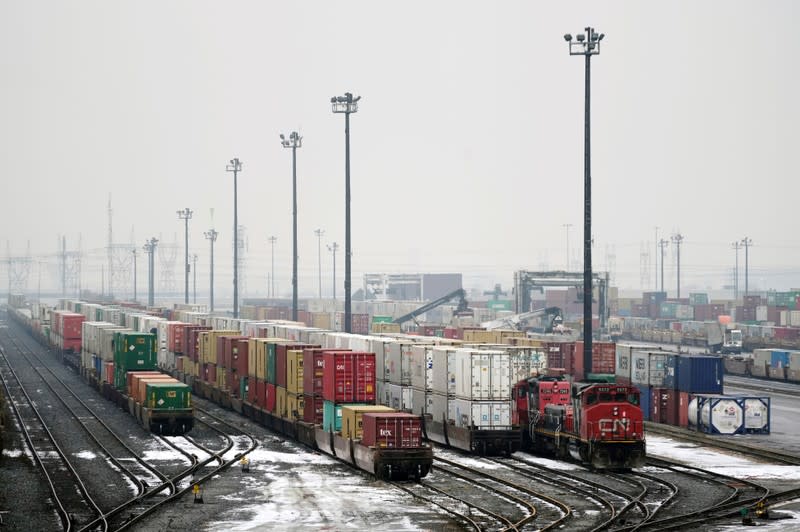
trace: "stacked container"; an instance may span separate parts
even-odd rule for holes
[[[340,423],[341,409],[342,404],[375,404],[376,398],[376,372],[375,353],[348,351],[322,351],[323,366],[322,393],[324,401],[323,408],[323,427],[329,431],[336,431],[341,430],[341,424],[337,430],[336,425]]]

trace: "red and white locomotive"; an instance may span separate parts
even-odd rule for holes
[[[521,381],[515,385],[513,392],[515,412],[523,437],[523,449],[555,455],[559,459],[570,457],[598,469],[628,469],[645,465],[645,442],[643,416],[639,401],[639,391],[635,386],[605,383],[569,382],[563,376],[555,377],[535,377]]]

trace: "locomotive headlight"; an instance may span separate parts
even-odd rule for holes
[[[619,414],[619,408],[616,406],[614,406],[613,409],[613,414],[614,416],[618,416]]]

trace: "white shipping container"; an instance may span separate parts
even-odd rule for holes
[[[754,349],[753,354],[754,364],[762,366],[767,365],[771,365],[772,359],[772,349]]]
[[[386,380],[394,384],[401,385],[411,385],[411,352],[413,344],[404,342],[391,342],[385,346],[387,352],[385,374],[386,372]]]
[[[631,382],[639,386],[644,386],[663,387],[666,375],[666,355],[662,352],[642,352],[637,350],[632,352],[631,357]]]
[[[450,400],[449,411],[450,415],[449,420],[457,427],[467,428],[474,427],[480,430],[499,430],[511,428],[511,401],[473,401],[457,398]]]
[[[411,387],[422,390],[433,390],[433,373],[432,369],[433,365],[433,346],[429,345],[413,345],[411,352]]]
[[[412,399],[412,413],[416,415],[423,415],[427,413],[428,400],[428,396],[433,393],[428,391],[414,388],[413,387],[411,391]]]
[[[788,326],[789,322],[789,311],[785,310],[781,310],[780,313],[780,326]]]
[[[471,400],[500,400],[509,399],[511,387],[510,361],[508,353],[500,351],[487,351],[463,349],[456,349],[455,354],[455,396]]]
[[[433,348],[431,352],[433,361],[432,372],[432,378],[433,382],[432,391],[443,394],[455,394],[456,379],[454,371],[455,365],[455,349],[447,347],[437,347]]]
[[[768,307],[764,305],[756,307],[756,321],[760,322],[764,322],[768,321]]]
[[[100,357],[106,362],[112,362],[114,359],[114,352],[113,341],[115,332],[124,331],[133,332],[132,329],[124,327],[112,327],[103,329],[100,332]]]
[[[794,327],[800,327],[800,311],[796,310],[790,310],[789,312],[788,310],[789,318],[789,326]]]
[[[386,395],[388,400],[385,405],[399,411],[412,411],[412,388],[408,386],[403,386],[390,383],[386,383]]]
[[[432,420],[441,423],[445,423],[448,418],[448,405],[449,403],[447,395],[436,393],[431,393],[426,396],[425,413],[429,414]]]
[[[800,369],[800,351],[789,351],[789,368],[794,369]]]

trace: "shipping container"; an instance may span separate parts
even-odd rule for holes
[[[681,354],[677,360],[677,384],[679,390],[695,394],[722,394],[724,369],[721,357],[712,355],[697,355]]]
[[[336,403],[332,401],[325,400],[323,404],[323,418],[322,427],[325,432],[331,432],[340,433],[342,428],[342,406],[365,406],[360,403]]]
[[[461,428],[473,428],[479,430],[506,430],[511,428],[511,400],[494,401],[478,400],[471,400],[456,398],[449,401],[448,410],[449,414],[448,421]]]
[[[679,426],[679,392],[673,389],[667,388],[651,388],[650,409],[650,421],[657,423],[665,424],[675,426]]]
[[[638,385],[636,386],[640,393],[640,405],[644,421],[650,421],[651,405],[650,406],[651,399],[651,394],[650,387],[646,385]]]
[[[385,380],[398,385],[410,385],[412,373],[412,348],[413,344],[409,342],[391,342],[384,345],[386,354]]]
[[[509,354],[501,351],[485,351],[465,349],[456,349],[452,371],[455,375],[455,396],[464,399],[475,401],[496,401],[510,399],[511,382]]]
[[[748,433],[765,434],[770,433],[770,397],[757,397],[737,395],[711,395],[698,395],[691,399],[689,404],[688,415],[689,426],[701,432],[716,434],[744,434]]]
[[[376,398],[375,354],[359,352],[325,351],[323,355],[324,365],[323,390],[323,396],[326,400],[338,402],[367,403],[374,403]]]
[[[351,438],[357,440],[362,439],[363,429],[362,417],[364,413],[378,413],[393,412],[393,409],[382,405],[343,405],[341,411],[341,435],[346,438]]]
[[[191,390],[186,384],[178,382],[168,382],[148,381],[146,384],[146,406],[151,409],[168,410],[175,410],[191,408]]]
[[[363,417],[363,433],[362,444],[369,447],[388,448],[419,448],[422,444],[422,419],[418,416],[405,413],[366,413]]]
[[[632,370],[631,373],[631,382],[638,386],[647,386],[664,387],[666,374],[666,353],[663,351],[640,351],[636,350],[632,352],[631,359]]]
[[[312,424],[323,425],[324,398],[320,395],[316,395],[304,394],[304,409],[303,420],[308,423],[314,423]]]
[[[409,386],[405,386],[388,383],[383,383],[383,390],[380,396],[381,398],[381,404],[388,406],[397,411],[411,411],[412,407],[412,388]],[[379,383],[380,388],[381,383]]]

